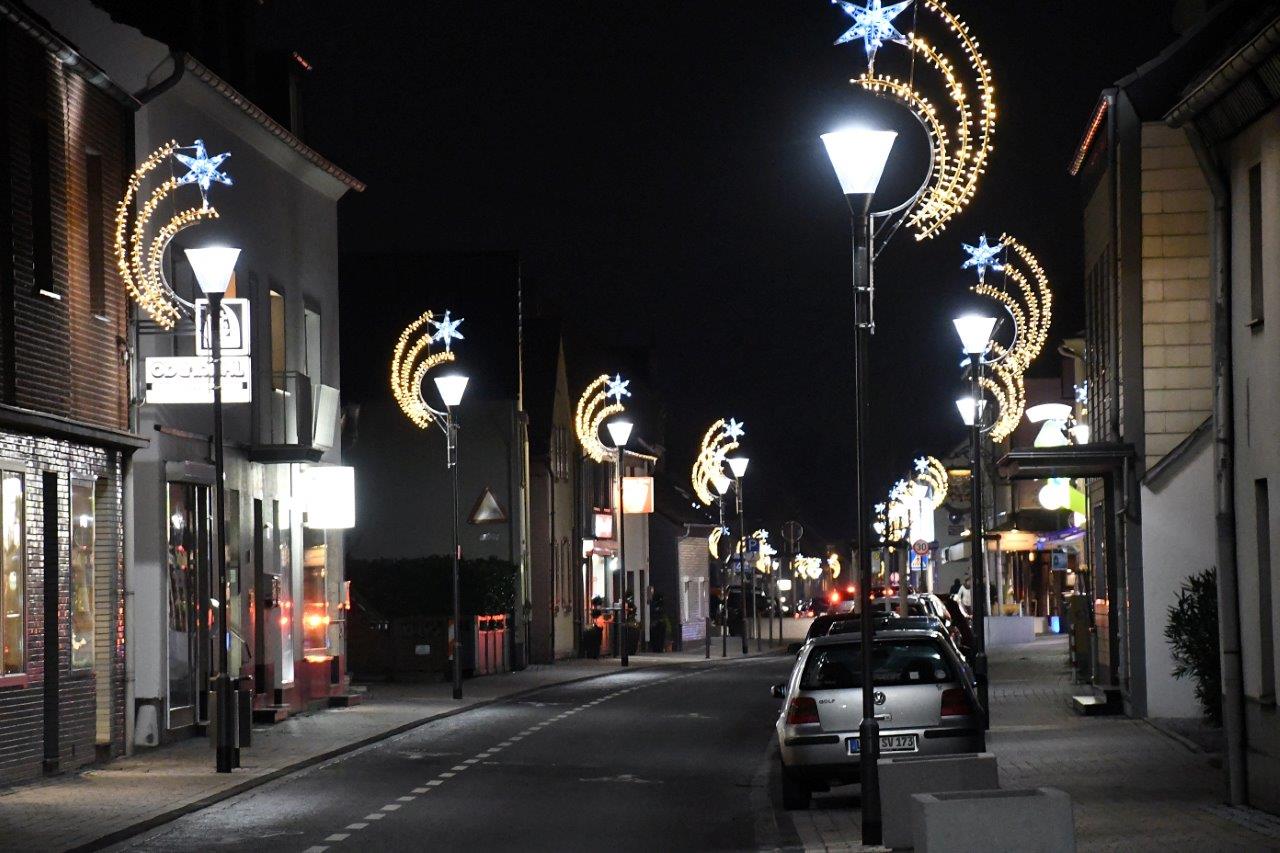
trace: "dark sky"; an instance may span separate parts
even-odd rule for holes
[[[850,21],[826,0],[608,0],[387,2],[282,1],[269,5],[264,30],[277,43],[297,48],[315,67],[307,79],[306,137],[317,149],[370,185],[340,206],[343,251],[519,249],[529,292],[559,304],[569,323],[625,342],[656,347],[655,380],[665,398],[668,460],[682,482],[704,427],[720,416],[746,421],[751,509],[773,524],[793,513],[829,542],[852,536],[852,472],[847,429],[852,406],[847,213],[818,135],[865,114],[869,102],[847,83],[865,65],[861,45],[832,46]],[[1037,252],[1055,285],[1055,342],[1083,325],[1078,202],[1067,164],[1100,90],[1151,57],[1172,39],[1170,0],[954,0],[952,10],[967,21],[991,62],[1000,112],[994,153],[975,202],[939,237],[922,245],[902,231],[877,265],[879,331],[872,340],[873,424],[868,440],[869,482],[885,489],[919,453],[942,454],[964,436],[952,403],[959,380],[952,317],[970,304],[959,242],[1008,230]],[[905,141],[885,180],[908,181],[920,158]],[[906,52],[891,44],[881,51],[882,71]],[[414,281],[393,281],[387,288],[415,288]]]

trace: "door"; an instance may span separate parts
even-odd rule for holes
[[[209,486],[171,481],[167,489],[168,540],[167,545],[167,683],[168,728],[174,729],[192,725],[208,718],[202,705],[213,656],[209,627],[210,551]]]

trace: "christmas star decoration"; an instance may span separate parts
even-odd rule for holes
[[[735,441],[742,437],[744,433],[744,424],[735,419],[731,418],[725,428],[725,433],[728,438]]]
[[[886,511],[887,507],[886,503],[881,502],[874,505],[873,510],[878,514],[882,514]]]
[[[970,257],[962,265],[962,269],[976,268],[980,283],[985,282],[985,271],[989,268],[998,272],[1005,268],[998,258],[999,253],[1004,249],[1004,242],[998,242],[994,245],[988,245],[985,233],[980,236],[978,245],[961,244],[964,250]]]
[[[605,398],[614,398],[616,403],[620,404],[624,396],[629,397],[632,393],[627,389],[629,385],[629,380],[623,380],[619,374],[615,374],[613,379],[606,382]]]
[[[835,42],[836,46],[862,38],[869,63],[874,62],[875,53],[886,40],[907,44],[907,40],[891,22],[910,4],[911,0],[906,0],[886,6],[882,6],[881,0],[869,0],[865,7],[841,0],[831,0],[854,20],[854,25]]]
[[[458,327],[465,318],[451,319],[450,313],[447,309],[440,321],[433,320],[429,321],[436,330],[431,337],[431,342],[442,342],[446,352],[451,352],[451,345],[454,339],[460,340],[465,339],[464,335],[458,331]]]
[[[921,457],[914,460],[914,467],[917,474],[924,474],[930,469],[929,461],[926,457]]]
[[[230,156],[229,151],[209,158],[203,140],[197,138],[190,148],[194,150],[194,155],[188,155],[174,150],[173,156],[183,165],[187,167],[189,171],[177,179],[177,185],[195,184],[199,187],[205,204],[207,207],[207,194],[214,181],[230,186],[233,182],[231,178],[219,168],[225,159]]]

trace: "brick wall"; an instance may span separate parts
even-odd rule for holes
[[[43,693],[49,645],[44,634],[46,572],[43,473],[54,472],[58,478],[58,574],[58,620],[59,724],[60,770],[72,769],[94,761],[99,702],[105,700],[110,721],[108,749],[112,755],[124,754],[124,697],[125,693],[123,582],[122,472],[119,452],[47,438],[0,431],[0,458],[6,466],[21,465],[24,475],[26,584],[25,618],[26,652],[25,683],[0,687],[0,785],[34,777],[41,773],[44,741]],[[101,478],[100,500],[107,504],[98,511],[97,545],[98,577],[115,577],[116,583],[108,593],[99,596],[95,616],[99,636],[110,636],[111,647],[101,650],[100,665],[89,671],[70,670],[70,477]]]
[[[1211,412],[1210,321],[1210,250],[1209,223],[1210,193],[1184,134],[1159,123],[1144,123],[1142,130],[1142,157],[1141,172],[1142,210],[1143,364],[1146,454],[1146,468],[1150,468],[1207,418]]]

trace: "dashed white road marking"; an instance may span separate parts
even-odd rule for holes
[[[306,848],[302,853],[322,853],[328,849],[328,845],[317,845]]]
[[[391,803],[381,807],[381,810],[385,812],[390,812],[395,811],[401,808],[401,804],[397,803]]]
[[[436,780],[432,780],[425,783],[429,786],[438,786],[443,784],[442,780],[437,779]]]
[[[417,794],[423,794],[427,793],[430,789],[423,787],[412,788],[412,793]]]
[[[357,822],[349,824],[344,828],[352,830],[359,830],[367,827],[369,823],[363,822]]]
[[[454,777],[456,774],[452,772],[446,771],[438,774],[441,779],[446,779]]]
[[[400,802],[411,802],[415,800],[416,796],[406,795],[396,798]]]
[[[365,816],[363,820],[370,821],[379,820],[383,819],[386,815],[385,813],[375,812],[376,813],[371,813]]]
[[[324,839],[325,841],[334,842],[339,842],[344,840],[349,837],[350,833],[334,833]]]

